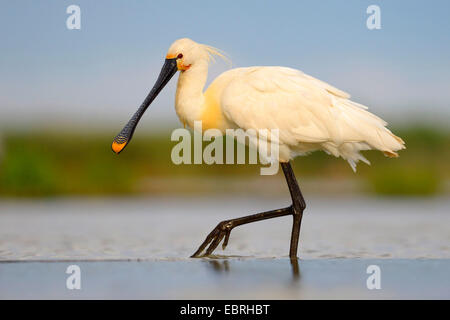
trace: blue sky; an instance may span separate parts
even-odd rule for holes
[[[82,1],[31,0],[27,1],[2,1],[0,5],[0,37],[1,41],[0,78],[0,123],[29,123],[37,120],[85,123],[98,122],[114,125],[123,124],[137,108],[155,81],[167,50],[171,43],[178,38],[185,37],[220,48],[231,57],[234,67],[257,65],[281,65],[299,69],[352,94],[354,100],[369,106],[371,111],[382,116],[409,118],[411,113],[448,114],[450,107],[450,1],[336,1],[143,1]],[[145,115],[155,124],[167,119],[175,124],[174,95],[176,82],[174,78]],[[366,25],[366,7],[375,3],[381,7],[381,30],[367,30]],[[67,30],[66,25],[66,8],[73,3],[81,7],[81,30]],[[210,80],[229,67],[224,63],[218,63],[211,68]]]

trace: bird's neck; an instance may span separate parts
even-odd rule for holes
[[[204,104],[204,100],[203,90],[207,79],[208,71],[208,62],[206,61],[197,62],[187,70],[180,73],[177,86],[175,106],[176,112],[182,123],[191,127],[193,127],[194,121],[200,120],[202,111]]]

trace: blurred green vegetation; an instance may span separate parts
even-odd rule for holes
[[[152,192],[169,192],[165,186],[159,186],[159,181],[170,178],[184,178],[189,179],[226,177],[239,179],[259,177],[259,165],[174,165],[171,160],[171,148],[178,143],[170,140],[170,133],[161,133],[154,135],[137,134],[126,150],[119,155],[115,155],[110,148],[113,135],[100,133],[92,134],[78,134],[71,132],[34,132],[3,132],[1,136],[2,146],[0,153],[0,196],[29,197],[68,195],[108,195],[119,194],[124,195],[148,192],[143,185],[154,182]],[[365,191],[383,195],[432,195],[443,192],[445,182],[449,180],[450,148],[450,132],[430,127],[411,126],[393,131],[405,140],[407,149],[400,152],[400,158],[388,159],[379,152],[369,151],[365,153],[372,165],[359,164],[355,175],[346,162],[327,155],[322,152],[316,152],[307,157],[300,157],[295,160],[295,169],[301,178],[317,178],[334,180],[347,179],[359,179],[365,182]]]

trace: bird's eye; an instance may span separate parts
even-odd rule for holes
[[[178,54],[177,58],[179,59],[183,57],[183,54],[181,53],[179,54]]]

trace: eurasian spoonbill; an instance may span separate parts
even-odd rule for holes
[[[210,255],[223,239],[223,250],[226,246],[232,229],[240,225],[267,219],[289,215],[293,215],[293,223],[289,254],[291,258],[296,258],[302,216],[306,205],[289,161],[299,155],[305,155],[313,151],[321,150],[331,155],[347,160],[354,171],[358,160],[369,163],[359,151],[372,149],[379,150],[389,157],[398,157],[396,151],[404,149],[404,141],[386,128],[387,122],[367,111],[365,106],[349,100],[350,95],[326,83],[294,69],[283,67],[262,66],[232,69],[223,73],[213,81],[204,93],[210,59],[214,56],[222,56],[218,49],[184,38],[176,41],[171,45],[167,53],[164,65],[154,86],[140,107],[123,129],[115,138],[112,145],[113,152],[120,153],[130,141],[140,118],[151,103],[176,72],[180,71],[176,92],[175,105],[177,115],[183,124],[193,127],[194,121],[202,121],[203,129],[215,128],[224,133],[226,129],[279,129],[279,139],[269,143],[278,143],[279,154],[277,159],[280,163],[285,176],[292,200],[292,204],[284,208],[220,222],[207,237],[192,257]]]

